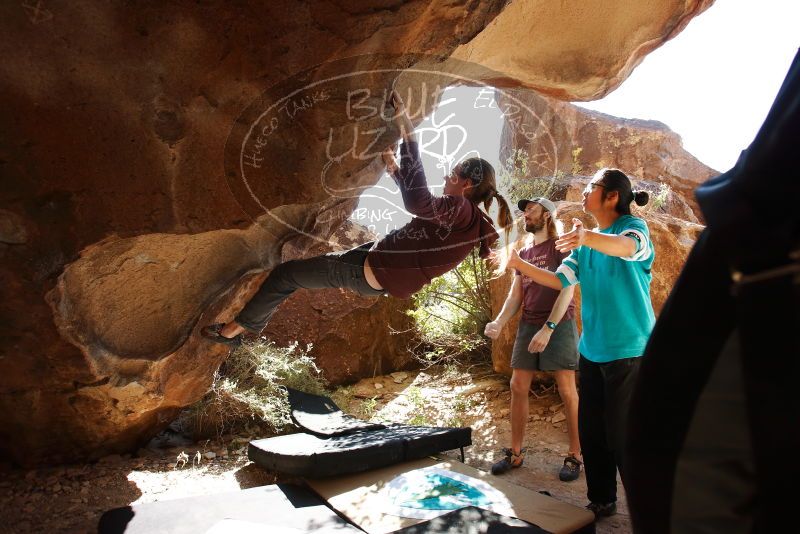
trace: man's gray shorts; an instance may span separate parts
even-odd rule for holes
[[[562,320],[553,332],[544,351],[540,353],[528,353],[528,347],[533,337],[539,330],[541,326],[520,321],[515,342],[512,353],[511,367],[515,369],[549,371],[564,370],[577,370],[579,357],[577,346],[578,335],[574,320]]]

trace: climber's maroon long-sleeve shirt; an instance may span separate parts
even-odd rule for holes
[[[491,245],[499,238],[491,220],[476,204],[464,197],[451,195],[433,196],[429,190],[420,158],[418,143],[406,141],[401,147],[400,169],[393,175],[400,189],[405,207],[414,217],[408,224],[390,233],[377,243],[369,253],[368,259],[377,280],[388,293],[398,298],[408,298],[437,276],[444,274],[459,264],[476,245],[480,244],[480,257],[488,257]]]

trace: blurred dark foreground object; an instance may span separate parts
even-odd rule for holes
[[[763,533],[800,531],[793,510],[800,498],[800,464],[792,458],[800,448],[800,343],[800,208],[800,57],[798,53],[762,127],[750,147],[742,153],[734,168],[698,188],[696,195],[708,225],[699,238],[657,322],[643,359],[639,381],[632,401],[629,434],[627,495],[635,533],[646,534],[677,532]]]

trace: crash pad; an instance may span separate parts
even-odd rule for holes
[[[460,449],[471,444],[471,427],[449,428],[372,423],[344,414],[329,397],[306,393],[287,388],[292,418],[304,431],[299,433],[251,441],[248,448],[248,457],[258,465],[271,471],[297,476],[318,478],[359,472],[409,460],[421,458],[447,450]]]
[[[316,495],[304,487],[288,484],[277,484],[218,494],[131,505],[107,511],[101,516],[98,528],[99,534],[204,534],[246,534],[250,532],[335,533],[344,534],[361,532],[337,515]]]
[[[287,387],[291,416],[295,423],[307,432],[321,436],[337,436],[359,431],[386,428],[384,424],[365,421],[344,413],[330,398],[323,396],[306,393]]]
[[[332,507],[358,527],[370,534],[386,534],[430,520],[423,515],[444,515],[456,509],[479,503],[479,507],[500,515],[520,519],[537,526],[547,532],[558,534],[594,532],[594,514],[582,507],[576,506],[512,483],[507,480],[476,469],[454,460],[427,458],[355,474],[330,478],[306,479],[307,483]],[[438,483],[437,487],[426,487],[425,478],[420,484],[422,474],[450,475],[451,484]],[[427,506],[430,501],[438,501],[437,506]]]
[[[271,471],[298,476],[319,478],[364,471],[463,447],[471,444],[471,428],[446,428],[398,425],[390,425],[382,429],[353,432],[349,434],[323,438],[304,432],[252,441],[248,448],[248,457],[260,466]]]
[[[501,515],[478,507],[468,506],[447,513],[439,517],[409,526],[393,532],[392,534],[452,534],[456,533],[463,534],[552,534],[537,526],[522,520]]]

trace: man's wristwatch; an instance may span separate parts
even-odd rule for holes
[[[557,324],[551,321],[547,321],[545,324],[549,329],[554,330],[556,329],[557,325]]]

